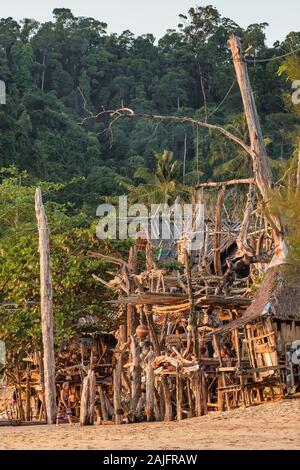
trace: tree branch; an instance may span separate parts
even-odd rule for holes
[[[93,116],[88,116],[84,118],[77,123],[80,125],[84,125],[87,121],[100,119],[102,116],[109,115],[112,119],[112,121],[107,129],[101,133],[107,131],[111,131],[112,124],[121,117],[141,118],[146,119],[162,121],[171,121],[181,123],[189,123],[201,127],[216,131],[225,136],[238,145],[243,148],[243,150],[251,156],[253,155],[253,152],[250,146],[249,146],[241,139],[237,136],[220,126],[197,120],[191,117],[185,116],[181,117],[172,115],[156,115],[141,113],[135,113],[132,109],[128,108],[120,108],[116,110],[104,110]]]

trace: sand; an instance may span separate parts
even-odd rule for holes
[[[145,423],[119,426],[111,425],[98,425],[81,428],[77,425],[41,426],[20,427],[0,426],[0,449],[38,449],[89,450],[132,450],[143,449],[147,450],[228,449],[277,449],[281,450],[300,449],[300,399],[296,398],[243,409],[239,409],[228,412],[214,413],[204,417],[185,420],[180,422],[156,423]]]

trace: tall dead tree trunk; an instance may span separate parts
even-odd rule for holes
[[[244,108],[245,115],[248,127],[251,147],[251,156],[253,164],[253,171],[256,184],[262,196],[265,206],[265,213],[268,221],[274,230],[277,243],[282,239],[282,228],[281,223],[278,217],[270,213],[269,208],[270,195],[272,190],[272,186],[273,182],[271,170],[263,137],[261,127],[253,94],[245,60],[243,56],[241,41],[238,37],[232,35],[228,42],[229,47],[231,51],[237,79],[240,90]]]
[[[52,286],[52,282],[50,262],[49,233],[47,220],[42,200],[41,188],[37,188],[35,195],[35,206],[39,237],[40,271],[40,292],[41,312],[43,351],[44,359],[43,361],[44,369],[45,399],[47,419],[48,424],[53,424],[56,419],[56,402],[55,371],[54,337],[53,330],[54,326],[53,315]]]

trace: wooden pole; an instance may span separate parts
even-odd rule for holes
[[[101,404],[102,417],[104,421],[108,421],[109,418],[107,409],[105,397],[103,389],[101,385],[99,387],[100,402]]]
[[[213,337],[213,343],[215,352],[217,355],[219,362],[221,368],[223,366],[223,364],[220,347],[217,336],[215,334]],[[221,375],[222,385],[225,389],[226,385],[226,377],[225,372],[221,372]],[[227,393],[225,391],[225,399],[227,410],[231,409],[230,408],[229,398]],[[221,401],[223,405],[223,396],[222,398],[223,393],[219,394],[219,400],[221,397]],[[220,404],[219,411],[221,406]]]
[[[215,224],[214,247],[214,265],[215,275],[219,276],[223,275],[222,271],[221,260],[220,248],[221,242],[222,218],[222,211],[224,202],[225,192],[225,188],[223,185],[219,191],[216,205]]]
[[[41,286],[40,291],[41,311],[42,333],[44,360],[45,405],[46,404],[47,421],[49,425],[55,423],[56,417],[56,399],[55,376],[55,363],[54,344],[53,329],[54,325],[53,314],[52,287],[52,281],[50,263],[49,233],[47,220],[42,200],[41,188],[37,188],[35,195],[35,206],[39,237],[40,271],[40,282]]]
[[[155,329],[153,318],[153,314],[151,308],[145,305],[144,307],[144,311],[146,316],[147,323],[149,330],[151,341],[153,345],[153,349],[156,355],[160,355],[160,347],[159,342]]]
[[[31,391],[29,375],[27,375],[26,382],[26,392],[25,411],[25,419],[26,421],[30,421],[31,417],[31,395],[30,397]]]
[[[90,375],[89,392],[89,414],[88,412],[89,418],[89,423],[90,425],[94,425],[95,417],[95,404],[96,384],[96,379],[95,372],[92,370],[89,371]]]
[[[128,264],[128,268],[129,290],[129,295],[135,291],[135,283],[132,276],[136,271],[137,255],[137,251],[136,246],[132,246],[129,251]],[[134,335],[137,324],[136,319],[135,307],[131,304],[127,304],[127,336],[129,340],[133,334]]]
[[[114,396],[114,406],[115,424],[122,424],[123,420],[123,412],[122,407],[121,396],[122,380],[121,382],[122,374],[122,353],[120,353],[117,362],[116,366],[113,373]]]
[[[172,421],[173,417],[172,405],[170,389],[169,388],[169,382],[167,376],[162,376],[161,382],[163,391],[165,407],[164,421]]]
[[[141,360],[140,356],[141,352],[141,348],[134,336],[131,336],[131,354],[133,366],[132,377],[132,392],[131,413],[134,420],[135,420],[137,416],[137,408],[141,395]]]
[[[176,410],[177,412],[176,419],[179,421],[183,419],[182,411],[183,399],[182,380],[180,373],[180,372],[177,367],[176,374]]]
[[[188,291],[190,310],[188,324],[192,331],[188,331],[188,336],[189,338],[191,333],[193,341],[193,353],[198,360],[199,353],[198,342],[197,325],[195,313],[195,304],[193,292],[192,288],[192,284],[191,267],[190,258],[186,247],[184,247],[185,276],[186,275]],[[189,347],[189,340],[188,345]]]
[[[80,399],[80,426],[84,426],[84,425],[88,424],[88,414],[89,394],[90,378],[88,374],[83,380],[82,391]]]
[[[278,243],[282,237],[282,226],[279,218],[269,212],[270,193],[272,189],[273,182],[271,170],[265,145],[262,132],[258,114],[253,94],[245,60],[243,56],[241,41],[237,36],[232,35],[228,42],[229,47],[231,51],[238,84],[240,89],[246,119],[248,127],[251,147],[251,156],[253,164],[253,171],[256,184],[260,191],[265,205],[266,216],[270,224],[274,230],[277,238]]]
[[[146,373],[146,408],[145,406],[147,421],[152,421],[154,417],[155,392],[155,379],[153,367],[152,362],[155,357],[155,353],[152,351],[150,351],[145,359],[146,365],[145,369]]]
[[[250,185],[247,197],[246,207],[245,208],[243,220],[241,225],[239,234],[236,241],[239,251],[241,255],[247,254],[248,256],[252,256],[255,254],[255,250],[250,246],[247,239],[248,235],[249,228],[250,226],[253,209],[255,194],[255,189],[256,189],[254,185]]]

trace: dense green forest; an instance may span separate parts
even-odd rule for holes
[[[277,73],[283,60],[259,61],[279,56],[300,46],[300,33],[291,32],[282,43],[278,42],[267,48],[265,37],[266,23],[252,24],[245,31],[229,18],[223,18],[213,6],[191,9],[187,15],[181,17],[178,28],[170,31],[157,41],[151,34],[136,37],[128,30],[119,35],[106,33],[107,25],[92,18],[74,17],[69,9],[57,9],[53,11],[53,21],[42,24],[28,18],[20,23],[9,17],[0,21],[0,77],[7,85],[7,105],[0,108],[0,167],[13,165],[22,170],[26,169],[33,183],[36,179],[54,182],[72,182],[60,196],[62,201],[70,203],[93,214],[100,197],[123,191],[118,184],[118,174],[132,181],[137,167],[153,167],[155,163],[154,153],[167,149],[173,151],[177,160],[183,162],[185,139],[187,143],[186,183],[191,184],[196,180],[204,181],[212,177],[220,179],[249,173],[249,166],[238,148],[221,137],[203,130],[198,132],[191,126],[128,119],[115,123],[113,136],[103,133],[107,125],[107,118],[91,121],[84,126],[77,125],[81,118],[100,111],[126,106],[138,112],[166,114],[189,115],[227,126],[246,139],[247,135],[238,87],[233,83],[234,75],[227,39],[233,31],[241,37],[249,60],[249,70],[269,154],[274,162],[291,157],[293,149],[292,133],[299,120],[286,106],[284,94],[291,94],[291,84],[284,73]]]
[[[52,234],[52,257],[54,277],[56,331],[58,339],[72,335],[74,322],[82,313],[102,314],[105,308],[99,306],[99,295],[103,295],[103,289],[92,280],[91,273],[105,271],[105,263],[86,258],[86,251],[99,248],[92,220],[100,200],[129,191],[138,198],[147,195],[148,185],[160,186],[166,200],[178,191],[197,182],[213,179],[221,180],[251,175],[251,165],[246,154],[237,146],[214,132],[196,128],[190,124],[124,118],[116,122],[111,133],[106,132],[110,116],[87,120],[82,125],[82,119],[103,111],[126,107],[140,113],[187,116],[222,125],[247,141],[247,129],[227,41],[230,34],[235,33],[241,37],[269,156],[276,177],[280,177],[295,158],[300,125],[299,107],[292,104],[291,80],[299,79],[300,62],[296,55],[276,59],[300,47],[300,32],[291,32],[283,42],[276,42],[271,48],[266,45],[266,23],[253,24],[244,29],[228,18],[223,18],[213,6],[194,8],[179,18],[180,23],[158,40],[149,34],[136,37],[128,30],[119,35],[107,33],[107,24],[92,18],[74,17],[70,9],[54,9],[53,21],[40,24],[31,18],[18,22],[12,18],[0,19],[0,79],[6,83],[6,105],[0,105],[0,302],[14,301],[22,305],[17,314],[8,318],[1,313],[0,335],[14,344],[40,337],[39,308],[22,302],[38,301],[38,276],[37,239],[33,200],[35,186],[42,185]],[[172,170],[177,186],[172,185],[168,179],[162,180],[159,173],[162,163]],[[105,251],[124,250],[126,246],[106,244]],[[139,191],[134,189],[140,183]]]

